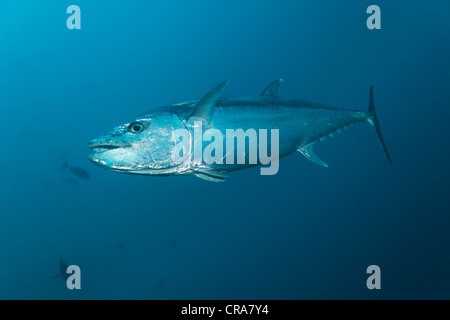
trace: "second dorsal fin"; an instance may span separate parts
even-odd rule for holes
[[[279,79],[270,83],[264,90],[261,94],[261,96],[267,96],[278,97],[278,90],[281,84],[284,80],[283,79]]]

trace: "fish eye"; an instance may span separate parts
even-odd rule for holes
[[[128,129],[130,132],[137,134],[141,133],[143,130],[143,126],[142,124],[137,122],[132,122],[134,123],[129,124]]]

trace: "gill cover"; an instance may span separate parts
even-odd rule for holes
[[[175,132],[178,130],[185,130],[186,128],[183,122],[175,114],[165,113],[152,118],[152,123],[148,137],[144,138],[149,140],[143,143],[148,143],[148,147],[151,151],[149,155],[150,157],[150,164],[149,168],[153,167],[162,168],[170,168],[179,165],[173,162],[173,154],[179,141],[177,141]]]

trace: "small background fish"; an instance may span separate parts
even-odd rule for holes
[[[61,168],[61,170],[68,169],[73,175],[82,180],[88,180],[90,179],[90,175],[89,174],[86,170],[79,167],[71,166],[69,166],[67,161],[66,160]]]

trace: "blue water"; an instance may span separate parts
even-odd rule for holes
[[[0,245],[0,299],[421,299],[449,299],[450,221],[448,124],[450,119],[450,30],[448,1],[385,1],[205,0],[99,1],[33,1],[0,0],[0,122],[1,126]],[[374,84],[377,112],[394,164],[388,165],[373,130],[365,123],[316,146],[316,153],[331,166],[324,170],[296,153],[281,160],[279,174],[260,177],[258,168],[232,173],[225,183],[212,183],[193,177],[154,178],[114,174],[89,163],[87,142],[139,114],[165,104],[199,98],[222,80],[231,80],[225,94],[234,96],[259,94],[271,80],[285,78],[279,93],[285,98],[297,98],[343,108],[367,109],[369,86]],[[69,291],[62,279],[49,279],[58,272],[58,253],[69,264],[79,265],[82,271],[82,291]],[[366,8],[373,3],[381,6],[382,30],[368,30]],[[72,3],[81,7],[81,30],[66,29],[67,8]],[[381,290],[366,289],[367,267],[374,264],[381,267]],[[88,171],[92,178],[86,182],[60,168],[65,160]]]

